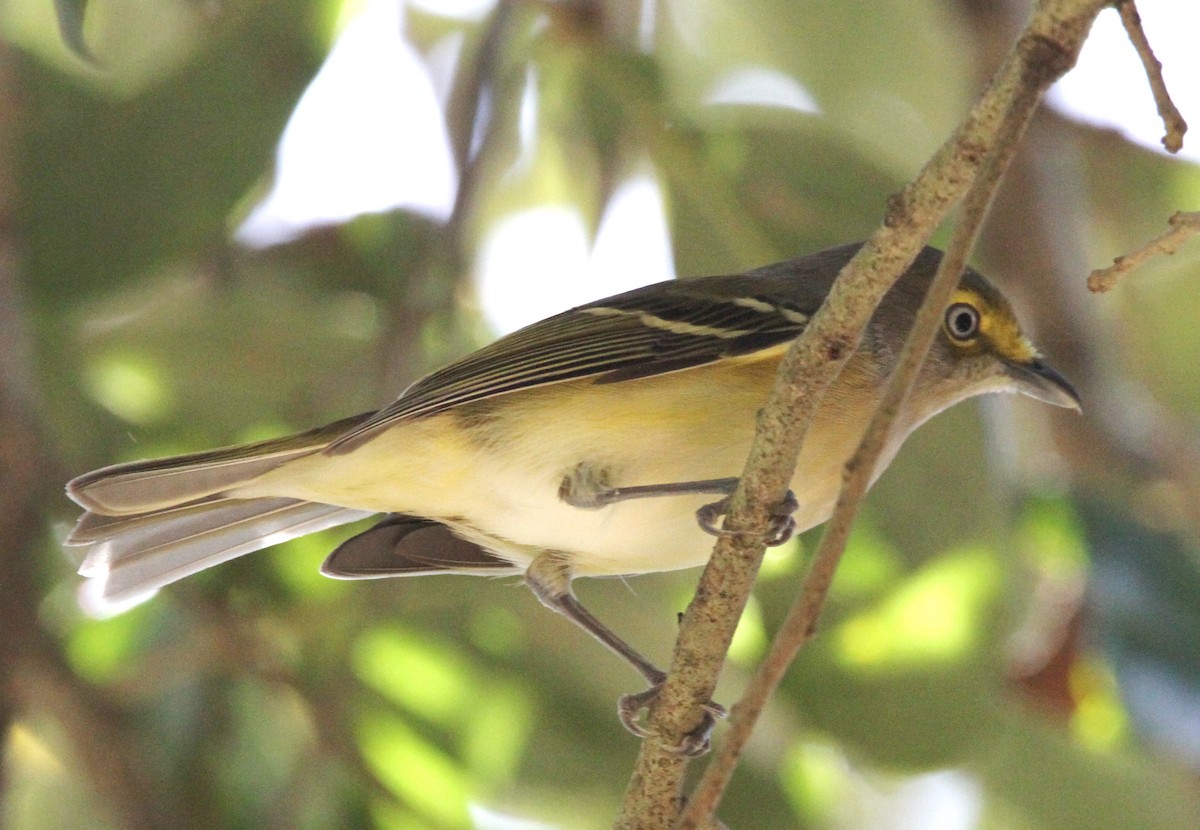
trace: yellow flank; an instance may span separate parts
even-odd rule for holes
[[[403,512],[437,519],[522,566],[542,549],[568,553],[577,575],[626,574],[688,567],[704,563],[714,540],[698,526],[693,512],[721,494],[673,496],[631,500],[596,509],[575,508],[562,500],[558,489],[575,464],[585,464],[613,486],[659,484],[739,476],[749,450],[757,411],[765,400],[785,347],[776,347],[743,358],[657,376],[611,384],[576,381],[516,392],[427,418],[402,421],[346,455],[310,455],[279,467],[238,491],[237,496],[286,496],[381,512]],[[842,464],[859,438],[875,396],[874,382],[852,359],[851,368],[827,399],[798,467],[806,472],[791,483],[801,505],[795,519],[802,530],[825,519],[836,494]]]
[[[476,460],[466,436],[449,414],[400,422],[349,454],[328,455],[319,452],[280,466],[235,491],[238,497],[285,496],[380,512],[404,511],[424,516],[430,507],[446,513],[445,503],[471,484],[477,473],[473,465]]]
[[[791,347],[794,341],[786,341],[761,350],[743,355],[727,358],[722,361],[724,365],[735,364],[743,365],[756,362],[764,364],[764,370],[769,363],[773,381],[774,375],[783,357]],[[700,367],[702,368],[717,368],[715,367]]]

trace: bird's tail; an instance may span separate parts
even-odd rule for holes
[[[232,498],[224,494],[289,461],[321,450],[335,438],[365,418],[358,416],[287,438],[164,459],[115,465],[80,476],[67,485],[67,494],[86,510],[67,540],[68,545],[88,547],[79,572],[89,578],[82,595],[85,606],[98,613],[110,611],[179,579],[231,559],[294,538],[369,516],[368,512],[289,498]]]

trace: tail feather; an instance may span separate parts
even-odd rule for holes
[[[366,511],[284,497],[228,498],[227,491],[246,484],[289,461],[318,451],[367,417],[367,413],[285,438],[171,458],[114,465],[79,477],[68,483],[67,494],[87,510],[68,539],[67,544],[89,547],[79,572],[89,578],[80,600],[89,610],[104,614],[186,576],[256,550],[372,515]]]
[[[67,486],[67,493],[77,504],[94,513],[110,516],[145,514],[210,497],[250,481],[288,461],[318,451],[371,414],[365,413],[284,438],[156,460],[131,462],[109,466],[75,478]]]
[[[144,513],[120,515],[108,515],[88,511],[81,516],[63,543],[72,547],[89,546],[115,538],[122,534],[129,533],[154,524],[162,525],[165,519],[172,517],[179,517],[211,508],[215,501],[230,501],[219,496],[214,496],[209,498]]]
[[[87,534],[95,539],[80,569],[81,574],[90,577],[84,595],[88,609],[100,612],[113,609],[189,575],[249,553],[302,536],[370,516],[369,512],[286,498],[267,498],[246,500],[223,499],[164,510],[112,522],[90,520],[87,513],[80,524],[92,522]]]

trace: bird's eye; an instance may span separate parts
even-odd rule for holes
[[[968,341],[978,334],[980,323],[980,312],[973,306],[966,303],[956,303],[948,307],[945,318],[945,326],[950,336],[956,341]]]

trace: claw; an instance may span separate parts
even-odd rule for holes
[[[702,529],[711,535],[719,537],[732,535],[732,531],[728,531],[721,527],[719,523],[728,510],[731,497],[727,496],[718,501],[704,505],[696,511],[697,521]]]
[[[772,508],[765,538],[767,546],[778,546],[790,540],[796,529],[796,524],[792,514],[799,508],[798,499],[792,491],[788,490],[783,499]],[[718,537],[733,535],[733,531],[726,530],[720,525],[720,521],[728,511],[731,497],[725,497],[719,501],[704,505],[696,511],[697,520],[700,526],[705,532]]]
[[[700,722],[695,728],[684,735],[679,744],[670,748],[673,753],[687,757],[698,757],[707,753],[711,746],[711,732],[717,720],[725,717],[727,712],[724,706],[710,700],[703,708],[704,713]],[[618,699],[618,716],[622,724],[633,734],[641,738],[649,737],[650,733],[642,724],[639,717],[641,712],[652,704],[662,691],[662,683],[658,683],[641,692],[623,695]]]
[[[771,518],[767,533],[766,542],[768,546],[776,546],[784,544],[794,535],[796,528],[796,523],[793,515],[799,507],[798,499],[789,488],[783,500],[773,507],[771,513]]]
[[[622,695],[618,700],[618,717],[627,730],[639,738],[646,738],[650,734],[642,725],[639,717],[642,710],[646,709],[660,694],[662,686],[658,683],[642,692]]]

